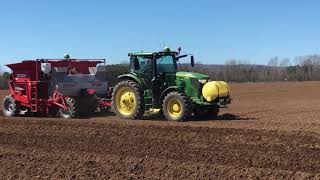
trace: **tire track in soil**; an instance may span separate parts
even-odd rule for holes
[[[267,177],[271,179],[286,179],[294,177],[298,179],[307,178],[313,178],[318,179],[320,174],[316,174],[301,172],[296,172],[280,170],[255,168],[240,168],[232,166],[225,166],[214,164],[209,164],[193,162],[180,162],[172,160],[167,160],[151,158],[139,158],[110,155],[101,155],[84,153],[80,152],[74,153],[63,153],[59,151],[42,152],[42,150],[32,150],[26,149],[19,151],[15,150],[8,148],[4,151],[3,148],[0,152],[4,152],[7,158],[13,158],[16,160],[5,167],[14,175],[7,175],[0,170],[0,178],[9,179],[16,179],[20,177],[28,178],[36,178],[47,179],[51,178],[58,179],[64,178],[73,179],[104,179],[108,178],[117,179],[122,178],[126,179],[139,178],[164,179],[170,178],[177,179],[187,179],[220,178],[253,178],[255,179],[263,177]]]
[[[132,159],[137,160],[148,160],[152,159],[157,160],[151,162],[159,162],[156,166],[161,169],[166,167],[171,162],[178,164],[193,165],[191,164],[227,167],[232,167],[236,169],[270,169],[283,172],[301,172],[313,176],[320,172],[320,142],[318,133],[293,132],[289,132],[266,130],[251,130],[216,128],[194,127],[181,127],[141,126],[109,124],[97,124],[91,123],[87,124],[76,121],[71,121],[62,126],[57,126],[55,129],[50,126],[51,121],[45,121],[36,125],[27,121],[12,120],[2,122],[3,125],[9,127],[6,131],[0,131],[0,141],[1,147],[8,147],[18,152],[24,149],[30,149],[38,151],[41,155],[54,154],[59,158],[60,154],[52,153],[56,151],[71,157],[77,154],[83,154],[84,157],[77,155],[76,159],[81,160],[88,154],[94,154],[104,158],[105,155]],[[12,157],[22,154],[13,151]],[[15,124],[18,128],[20,132],[14,131]],[[53,125],[61,123],[58,121],[52,121]],[[188,174],[190,173],[187,169],[182,171]],[[55,167],[61,171],[63,167]],[[38,158],[35,163],[43,160]],[[127,165],[131,163],[124,160]],[[205,168],[198,171],[205,171]],[[5,157],[2,153],[1,158]],[[52,165],[56,165],[54,161]],[[104,172],[102,168],[100,171]]]

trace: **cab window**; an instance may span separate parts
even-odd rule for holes
[[[161,56],[158,58],[157,59],[157,72],[160,73],[171,73],[176,71],[176,67],[173,56],[169,55],[167,56]]]
[[[131,69],[136,72],[141,73],[145,73],[152,72],[152,60],[150,58],[142,57],[132,57],[131,62]],[[138,63],[136,64],[133,62],[138,61]]]

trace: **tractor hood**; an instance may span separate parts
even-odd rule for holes
[[[205,80],[203,79],[208,80],[209,78],[209,76],[203,74],[191,72],[178,72],[177,71],[176,76],[183,77],[193,78],[201,80]]]
[[[210,103],[215,101],[218,98],[225,98],[230,96],[230,91],[229,87],[227,83],[222,81],[209,81],[209,76],[203,74],[190,72],[177,72],[176,75],[175,85],[179,86],[183,86],[186,95],[190,97],[199,98],[204,97],[205,101]],[[200,99],[199,102],[201,101]]]

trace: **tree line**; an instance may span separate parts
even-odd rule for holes
[[[267,65],[259,65],[251,64],[247,61],[239,60],[234,59],[226,61],[224,65],[211,65],[196,63],[195,67],[191,67],[190,65],[184,64],[179,65],[180,70],[183,71],[197,72],[199,73],[206,74],[213,80],[221,80],[229,82],[261,82],[284,81],[320,81],[320,55],[308,55],[306,56],[301,56],[297,57],[292,60],[287,58],[281,59],[277,57],[273,57],[268,61]],[[121,74],[125,73],[129,71],[129,65],[123,64],[118,65],[109,65],[107,71],[107,72],[111,86],[117,83],[117,76]]]
[[[226,61],[224,65],[220,66],[214,65],[205,65],[200,63],[196,65],[196,67],[192,68],[188,66],[182,66],[182,70],[198,72],[209,75],[212,80],[221,80],[229,82],[260,82],[283,81],[320,81],[320,55],[309,55],[307,56],[301,56],[294,58],[291,62],[291,60],[287,58],[283,59],[276,57],[271,58],[266,65],[254,65],[242,60],[237,60],[235,59]]]
[[[282,59],[275,57],[271,58],[266,65],[257,65],[251,64],[246,61],[233,59],[226,61],[224,65],[209,65],[198,63],[196,63],[195,67],[190,67],[190,65],[183,64],[179,65],[180,70],[183,71],[197,72],[199,73],[206,74],[213,80],[221,80],[229,82],[260,82],[283,81],[320,81],[320,55],[309,55],[307,56],[301,56],[297,57],[292,60],[286,58]],[[117,77],[122,74],[129,72],[129,64],[119,64],[117,65],[107,65],[107,75],[110,86],[114,86],[118,82]],[[7,71],[4,73],[0,74],[0,89],[7,89],[10,75]]]

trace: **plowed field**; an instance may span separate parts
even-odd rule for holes
[[[231,85],[233,101],[229,108],[221,110],[220,115],[217,119],[197,120],[179,123],[159,120],[153,117],[149,120],[121,120],[111,114],[99,114],[94,118],[69,120],[54,118],[15,117],[11,118],[0,117],[0,179],[15,179],[19,178],[34,179],[104,179],[108,178],[117,179],[147,178],[156,179],[188,179],[245,178],[296,179],[307,178],[320,179],[320,82],[298,82],[296,83],[248,83]],[[2,98],[7,91],[1,91]]]

